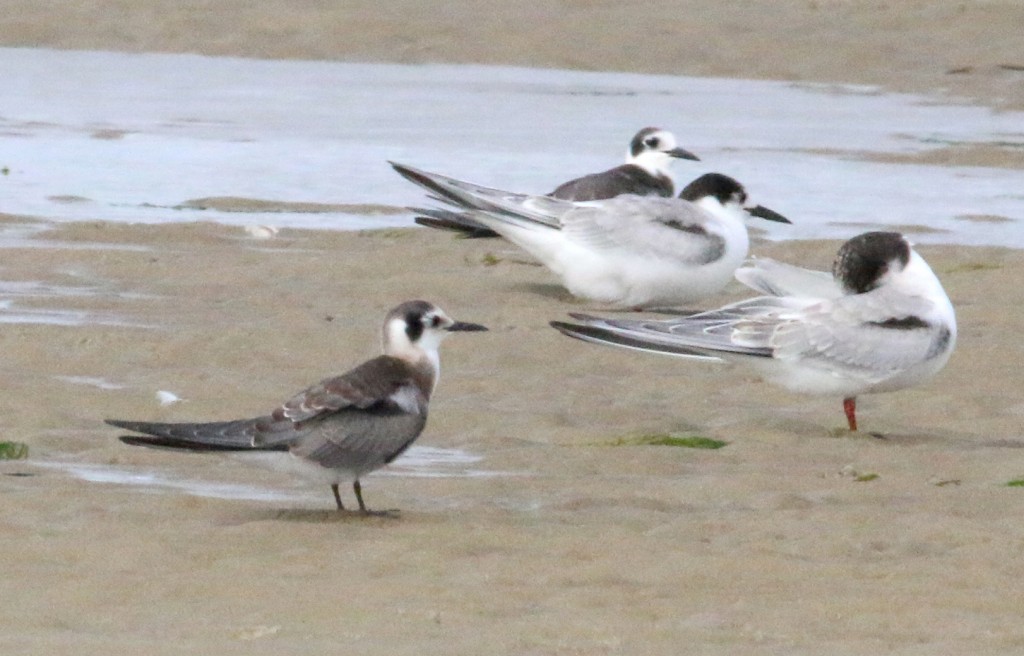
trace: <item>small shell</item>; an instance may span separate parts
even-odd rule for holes
[[[252,225],[244,227],[247,234],[256,239],[270,239],[276,236],[279,231],[278,227],[263,225]]]
[[[161,390],[156,392],[156,396],[161,406],[168,406],[182,401],[182,399],[170,391]]]

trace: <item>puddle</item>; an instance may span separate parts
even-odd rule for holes
[[[28,223],[0,223],[0,249],[51,249],[55,248],[71,250],[106,250],[149,251],[149,247],[129,244],[117,244],[98,242],[72,242],[49,240],[38,236],[54,228],[52,224],[44,221]]]
[[[277,490],[259,486],[219,482],[183,477],[169,471],[160,469],[49,460],[32,460],[31,464],[42,468],[61,471],[73,477],[89,482],[139,487],[153,491],[172,491],[200,497],[277,502],[302,502],[322,500],[323,496],[312,481],[303,485],[309,492]],[[508,473],[491,471],[479,467],[483,457],[458,449],[448,449],[436,447],[422,447],[414,445],[394,463],[367,476],[363,480],[376,476],[473,478],[512,475]]]
[[[99,325],[142,328],[149,326],[128,320],[115,314],[61,308],[29,306],[25,302],[37,299],[57,300],[68,298],[108,297],[127,300],[145,298],[142,294],[118,292],[92,285],[74,286],[60,285],[36,281],[16,281],[0,280],[0,324],[41,324],[65,326]]]
[[[75,385],[80,385],[94,387],[101,390],[115,390],[126,389],[125,385],[110,382],[103,378],[86,376],[54,376],[56,380]]]
[[[154,491],[171,491],[184,493],[194,496],[229,499],[269,501],[294,501],[311,499],[312,495],[298,495],[294,493],[281,492],[255,486],[229,483],[223,483],[174,477],[171,473],[158,470],[83,463],[65,463],[49,461],[33,461],[32,464],[40,467],[62,471],[73,477],[89,482],[139,487]]]
[[[152,326],[131,321],[115,315],[85,311],[61,309],[41,309],[22,307],[10,300],[0,300],[0,324],[41,324],[57,326],[72,326],[99,325],[115,327],[148,328]]]

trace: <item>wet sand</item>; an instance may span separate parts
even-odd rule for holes
[[[948,368],[924,387],[861,400],[862,435],[848,435],[838,399],[798,397],[757,382],[744,369],[682,362],[575,342],[546,326],[569,311],[599,309],[565,298],[544,269],[524,263],[510,247],[418,229],[355,233],[284,231],[274,240],[251,239],[241,229],[214,225],[130,226],[98,222],[65,226],[37,236],[52,247],[5,249],[3,277],[95,291],[90,295],[24,302],[24,306],[69,308],[142,327],[13,325],[0,332],[4,355],[3,436],[30,443],[32,460],[2,463],[0,483],[6,506],[0,540],[5,555],[2,652],[107,653],[114,646],[140,653],[318,653],[329,651],[373,653],[1011,653],[1024,645],[1018,610],[1024,493],[1005,484],[1024,475],[1019,344],[1010,340],[1022,323],[1024,255],[1010,250],[922,246],[958,309],[962,337]],[[469,451],[490,476],[438,478],[371,476],[363,484],[370,507],[402,509],[398,519],[338,518],[328,490],[226,459],[155,452],[123,446],[101,418],[227,419],[268,410],[300,388],[376,353],[378,322],[390,305],[413,296],[434,300],[456,316],[488,324],[490,333],[453,336],[442,349],[443,376],[421,444]],[[41,464],[86,462],[309,495],[301,503],[201,498],[155,488],[83,482]],[[756,243],[759,254],[826,268],[837,243]],[[718,451],[627,444],[652,432],[702,436],[729,442]],[[156,391],[170,390],[186,401],[161,408]],[[99,378],[119,390],[57,377]]]
[[[1,438],[30,444],[30,461],[0,462],[3,653],[69,653],[670,654],[1008,654],[1024,648],[1020,617],[1023,490],[1005,483],[1024,477],[1019,329],[1024,321],[1024,254],[996,248],[921,247],[958,308],[959,347],[945,370],[922,388],[860,399],[861,436],[848,435],[838,399],[801,397],[761,384],[744,370],[634,354],[567,340],[546,325],[574,310],[600,310],[566,297],[549,274],[500,243],[468,242],[417,229],[346,233],[284,230],[275,239],[255,240],[240,229],[206,224],[132,227],[98,221],[58,227],[3,252],[0,280],[52,284],[56,297],[18,299],[26,310],[80,310],[92,322],[82,326],[15,324],[0,329]],[[1019,64],[1019,4],[772,2],[754,3],[651,4],[645,16],[602,3],[521,4],[516,16],[488,1],[454,9],[435,3],[345,3],[334,10],[284,3],[80,3],[7,2],[0,44],[361,60],[478,62],[878,84],[895,89],[947,91],[996,107],[1024,107]],[[488,324],[491,333],[453,336],[442,350],[443,374],[422,444],[476,453],[489,477],[370,476],[363,486],[370,507],[402,509],[398,519],[337,516],[328,490],[227,460],[126,448],[101,418],[224,419],[266,411],[306,385],[376,354],[378,324],[389,306],[415,296],[435,301],[455,316]],[[196,497],[152,487],[84,482],[47,465],[56,462],[94,463],[301,494],[301,502]],[[827,268],[838,242],[758,243],[755,253]],[[633,438],[667,432],[727,441],[719,451],[630,445]],[[1003,151],[974,157],[973,164],[1008,167]],[[170,390],[186,400],[163,408],[155,399],[157,390]],[[588,37],[567,44],[567,25]],[[656,46],[638,55],[637,37]],[[721,302],[744,294],[734,285]]]

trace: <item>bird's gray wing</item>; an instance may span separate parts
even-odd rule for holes
[[[934,305],[926,299],[903,295],[886,288],[880,288],[871,292],[846,296],[816,304],[805,309],[798,318],[780,322],[770,339],[776,359],[798,359],[804,364],[819,363],[823,368],[853,370],[866,380],[878,382],[932,357],[945,350],[953,336],[948,326],[932,319],[935,313]]]
[[[417,379],[417,373],[403,361],[387,356],[379,356],[342,375],[324,380],[299,393],[267,416],[222,422],[186,423],[139,422],[108,419],[107,424],[147,435],[122,437],[122,441],[133,445],[192,450],[272,450],[292,447],[309,434],[317,424],[341,412],[358,423],[362,417],[375,414],[387,417],[404,413],[425,417],[426,400],[422,392],[423,383]]]
[[[599,319],[600,324],[626,335],[655,344],[669,345],[679,349],[686,349],[708,356],[726,353],[768,357],[772,355],[771,337],[778,324],[799,310],[799,306],[790,299],[771,297],[756,297],[724,306],[719,309],[663,320]]]
[[[336,425],[361,425],[362,418],[371,416],[388,417],[405,414],[425,417],[427,401],[425,389],[430,389],[416,371],[404,361],[390,356],[378,356],[339,376],[327,379],[300,392],[274,411],[271,416],[277,420],[289,420],[304,435],[323,430],[322,425],[328,421]],[[270,445],[275,435],[257,435],[256,443]]]
[[[766,357],[772,357],[771,337],[779,322],[798,311],[805,303],[792,299],[772,297],[758,297],[727,305],[712,311],[698,312],[669,319],[622,319],[604,318],[575,313],[569,315],[584,324],[578,325],[552,321],[552,326],[567,335],[586,341],[608,344],[630,349],[665,354],[689,359],[716,360],[726,354]],[[737,340],[737,325],[742,325],[741,338]]]
[[[932,303],[924,299],[902,295],[884,288],[869,293],[845,296],[835,299],[763,296],[745,300],[714,310],[676,319],[640,322],[631,328],[638,330],[648,339],[660,339],[679,347],[688,347],[710,355],[734,354],[798,361],[804,366],[819,365],[822,369],[853,371],[868,381],[882,380],[926,359],[942,348],[950,337],[948,329],[927,319],[935,314]]]
[[[439,174],[428,172],[397,163],[390,162],[394,169],[408,180],[428,190],[431,198],[459,208],[484,212],[499,218],[513,216],[519,221],[523,220],[551,228],[558,228],[558,217],[573,206],[571,202],[550,197],[516,193],[478,185]],[[477,215],[470,213],[470,219],[475,220]]]
[[[274,448],[269,444],[280,444],[295,438],[298,434],[291,421],[282,421],[271,416],[219,422],[191,423],[173,423],[143,422],[109,419],[105,420],[107,424],[138,433],[144,436],[124,436],[120,438],[123,442],[133,445],[196,451],[228,451],[251,450],[257,448]]]
[[[713,262],[722,257],[726,249],[725,240],[715,228],[713,217],[694,204],[677,198],[645,197],[626,195],[602,201],[578,204],[561,217],[562,232],[575,243],[610,254],[618,252],[627,253],[634,257],[638,254],[661,258],[668,258],[697,265]]]
[[[273,417],[300,423],[348,408],[365,409],[386,401],[402,387],[412,382],[415,372],[406,362],[390,356],[378,356],[341,375],[325,379],[293,396],[272,413]]]
[[[603,172],[587,175],[564,183],[551,192],[548,196],[571,201],[587,201],[613,198],[625,194],[631,194],[644,196],[651,195],[670,197],[674,191],[672,182],[669,178],[653,176],[638,165],[625,164]]]
[[[548,324],[563,334],[586,342],[609,345],[636,351],[675,356],[686,359],[715,360],[719,359],[703,352],[683,345],[672,339],[665,339],[660,335],[651,335],[635,330],[610,326],[605,320],[573,314],[574,318],[586,322],[579,324],[557,321],[552,321]]]
[[[612,319],[573,315],[583,326],[554,322],[554,326],[565,334],[589,341],[683,357],[706,356],[752,356],[794,361],[805,367],[817,366],[826,371],[844,372],[869,382],[879,382],[946,351],[954,337],[949,327],[933,319],[936,313],[933,304],[926,299],[903,295],[886,288],[880,288],[871,292],[832,299],[762,296],[734,303],[715,310],[667,320]]]
[[[341,410],[322,420],[290,449],[293,454],[306,458],[329,468],[339,467],[357,471],[369,470],[390,462],[404,451],[421,434],[427,419],[427,407],[426,400],[418,389],[411,387],[400,388],[395,394],[408,396],[407,401],[383,402],[365,411]],[[411,412],[402,406],[411,402],[419,407],[419,411]]]
[[[804,296],[825,299],[833,299],[842,296],[842,291],[835,281],[831,273],[806,269],[767,258],[755,258],[735,271],[735,278],[743,284],[763,294],[775,296]]]

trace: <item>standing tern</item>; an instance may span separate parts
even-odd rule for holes
[[[704,174],[686,186],[678,198],[629,195],[604,200],[579,202],[501,191],[392,163],[397,172],[430,191],[434,198],[469,211],[474,221],[484,224],[534,256],[561,278],[566,288],[576,296],[624,308],[650,307],[680,304],[709,296],[725,287],[747,255],[750,243],[745,221],[752,216],[789,224],[787,218],[762,206],[748,206],[745,188],[733,178],[717,173]]]
[[[766,294],[714,310],[662,321],[619,320],[573,315],[582,325],[559,322],[550,324],[566,335],[587,341],[689,358],[743,361],[755,367],[765,380],[799,393],[841,396],[850,431],[857,431],[856,402],[857,395],[899,390],[925,382],[944,367],[955,347],[957,331],[954,309],[936,275],[903,235],[893,232],[867,232],[847,241],[838,251],[830,280],[826,274],[763,259],[736,272],[738,280]]]
[[[605,171],[570,180],[560,185],[547,195],[554,198],[573,201],[603,200],[625,194],[648,195],[671,197],[675,192],[675,183],[670,169],[676,159],[700,161],[696,155],[678,146],[676,138],[671,132],[653,127],[648,127],[641,130],[631,139],[624,164]],[[417,212],[426,216],[415,217],[416,223],[429,227],[452,230],[467,238],[487,238],[500,236],[497,232],[479,223],[466,213],[434,208],[413,208]]]
[[[328,378],[295,395],[268,415],[248,419],[202,423],[157,423],[106,419],[107,424],[146,435],[120,437],[126,444],[196,452],[269,452],[274,463],[330,485],[339,511],[345,510],[338,490],[341,481],[351,481],[361,513],[368,514],[361,492],[360,477],[393,461],[415,441],[425,426],[429,401],[439,377],[439,345],[450,331],[486,331],[485,326],[453,320],[435,305],[422,301],[407,301],[388,312],[383,325],[383,355],[374,358],[337,377]]]

